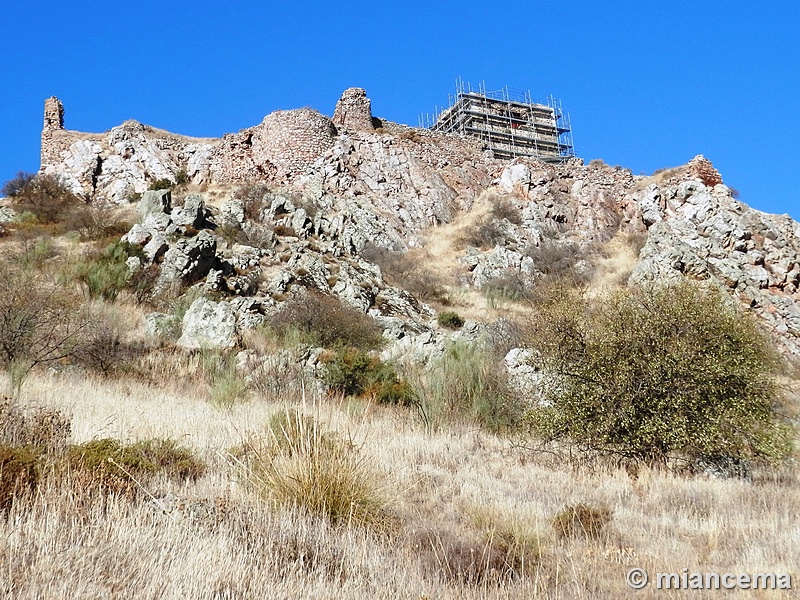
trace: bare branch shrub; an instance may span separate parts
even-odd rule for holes
[[[286,301],[279,312],[272,317],[269,324],[277,333],[285,334],[288,329],[295,329],[306,335],[311,343],[324,347],[345,346],[360,348],[376,348],[383,344],[382,330],[372,317],[363,313],[352,307],[344,305],[338,298],[315,291],[309,290],[305,293]]]
[[[361,256],[366,260],[379,266],[383,274],[391,284],[407,291],[423,302],[438,302],[444,305],[450,305],[449,295],[439,276],[422,266],[419,261],[409,257],[407,253],[402,251],[395,251],[368,243],[361,252]]]

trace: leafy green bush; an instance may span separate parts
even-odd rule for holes
[[[373,397],[378,403],[408,405],[416,403],[416,396],[409,383],[400,378],[394,366],[364,352],[353,348],[339,349],[327,364],[326,383],[330,391],[347,395]]]
[[[442,326],[451,329],[459,329],[464,325],[465,321],[459,314],[453,311],[445,311],[437,314],[437,322]]]
[[[632,288],[590,299],[578,292],[562,289],[543,299],[533,323],[528,344],[542,357],[544,403],[528,415],[534,432],[545,442],[568,441],[595,454],[617,456],[634,463],[669,464],[676,459],[693,461],[722,456],[737,460],[778,461],[791,450],[791,432],[776,410],[780,398],[774,376],[778,361],[768,339],[750,316],[741,313],[724,300],[720,291],[685,283],[648,289]]]

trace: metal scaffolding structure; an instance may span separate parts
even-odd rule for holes
[[[475,91],[470,85],[459,78],[456,83],[456,94],[449,96],[448,108],[436,109],[435,115],[425,114],[420,116],[419,126],[436,131],[466,135],[480,139],[496,158],[509,159],[521,156],[534,157],[547,162],[560,162],[574,155],[573,141],[569,116],[564,114],[560,101],[551,96],[545,104],[533,103],[530,92],[513,91],[506,87],[496,91],[489,91],[482,82]]]

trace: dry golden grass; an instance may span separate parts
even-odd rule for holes
[[[535,455],[487,432],[456,425],[430,434],[408,411],[311,397],[255,398],[224,410],[213,407],[193,386],[179,392],[140,382],[33,375],[21,392],[24,405],[57,407],[72,416],[74,443],[104,436],[133,441],[154,437],[171,438],[190,448],[210,467],[196,483],[159,480],[146,491],[160,502],[113,499],[104,505],[76,505],[67,488],[51,486],[39,491],[31,509],[20,505],[0,525],[0,594],[17,598],[240,598],[596,598],[657,597],[654,589],[634,594],[624,583],[627,570],[636,565],[652,571],[792,572],[800,547],[796,515],[800,513],[800,486],[796,466],[750,481],[689,478],[643,469],[635,479],[616,467],[575,469],[548,456]],[[397,524],[386,532],[339,525],[292,509],[277,509],[248,492],[229,450],[266,432],[271,414],[296,407],[353,442],[365,462],[385,476],[378,482],[390,495]],[[552,519],[566,507],[580,504],[611,509],[613,516],[597,539],[559,536]],[[674,591],[670,597],[691,599],[693,592]],[[775,592],[756,597],[791,598],[791,594]]]

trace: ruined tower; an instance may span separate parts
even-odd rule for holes
[[[57,97],[53,96],[45,100],[44,111],[44,122],[41,137],[41,169],[44,170],[46,166],[59,164],[61,160],[60,153],[61,146],[63,145],[62,134],[64,131],[64,108],[62,103]]]
[[[366,95],[366,91],[362,88],[350,88],[345,90],[336,105],[333,117],[333,123],[339,128],[357,131],[374,131],[371,109],[371,104]]]

